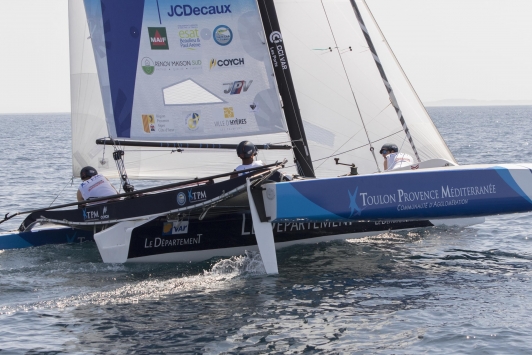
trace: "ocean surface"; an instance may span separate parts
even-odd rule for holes
[[[466,228],[427,228],[398,233],[384,233],[375,237],[287,248],[278,252],[279,276],[265,276],[259,255],[253,253],[229,259],[215,259],[200,263],[135,265],[103,264],[94,243],[63,245],[0,251],[0,354],[373,354],[532,354],[532,215],[527,213],[486,218],[486,223]],[[70,123],[68,114],[53,115],[0,115],[2,151],[0,155],[0,214],[49,204],[60,193],[55,203],[72,201],[79,181],[70,184]],[[532,106],[429,108],[429,113],[460,164],[532,162]],[[16,218],[0,226],[3,231],[16,228],[22,219]]]

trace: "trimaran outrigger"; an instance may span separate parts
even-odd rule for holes
[[[165,0],[69,0],[70,29],[73,155],[73,175],[86,165],[94,165],[107,176],[115,176],[105,155],[105,146],[113,146],[114,157],[123,186],[129,188],[129,178],[160,179],[192,178],[186,181],[140,191],[130,191],[111,201],[94,201],[80,208],[32,211],[20,228],[28,231],[34,223],[51,222],[82,229],[91,229],[104,262],[177,262],[240,254],[246,249],[259,249],[268,273],[277,273],[275,249],[293,244],[350,238],[378,232],[444,224],[468,225],[479,222],[479,216],[532,210],[532,165],[458,166],[402,71],[363,0],[241,0],[211,1]],[[276,142],[259,144],[260,158],[268,164],[235,179],[226,179],[236,164],[233,151],[240,136],[255,142]],[[418,161],[414,166],[382,173],[374,150],[386,141],[395,141]],[[277,182],[274,176],[279,168],[295,174],[294,181]],[[285,154],[291,148],[295,164],[286,167]],[[345,174],[338,157],[353,167],[351,174]]]

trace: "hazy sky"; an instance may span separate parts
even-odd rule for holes
[[[448,99],[506,100],[532,100],[532,0],[367,0],[380,26],[422,101],[427,102]],[[70,112],[68,34],[68,0],[0,0],[0,45],[2,49],[0,57],[0,113],[59,112]]]

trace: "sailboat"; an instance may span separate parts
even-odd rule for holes
[[[416,213],[403,214],[390,202],[406,182],[420,189],[403,193],[425,199],[424,181],[438,175],[438,193],[444,180],[449,189],[457,188],[454,172],[459,172],[458,181],[471,173],[467,168],[459,167],[394,57],[364,1],[346,0],[324,1],[235,0],[215,3],[156,0],[69,0],[71,68],[73,174],[77,176],[81,168],[89,164],[108,177],[120,178],[125,190],[121,200],[96,199],[78,209],[44,209],[32,212],[21,225],[21,231],[44,221],[92,231],[104,262],[185,262],[239,254],[246,250],[260,250],[268,272],[277,272],[275,249],[289,245],[360,237],[385,231],[433,226],[443,224],[469,225],[483,221],[477,216],[526,210],[525,204],[504,209],[469,210],[469,203],[455,213],[452,204],[433,215],[420,208],[404,210]],[[254,142],[265,165],[234,179],[227,179],[238,162],[233,149],[243,139]],[[395,142],[402,152],[412,155],[418,162],[399,171],[383,172],[382,160],[377,152],[384,142]],[[180,180],[157,188],[135,191],[131,189],[130,179]],[[292,182],[277,182],[272,180],[277,170],[295,176]],[[500,193],[499,181],[495,190],[494,196]]]

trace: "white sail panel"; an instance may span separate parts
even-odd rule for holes
[[[117,176],[113,161],[110,165],[108,160],[101,161],[102,157],[103,147],[95,145],[95,140],[108,135],[106,126],[101,93],[90,35],[86,19],[85,8],[82,0],[69,0],[69,35],[70,57],[71,115],[72,143],[72,176],[79,176],[80,169],[86,166],[96,167],[105,174],[112,177]],[[108,153],[107,158],[111,158]]]
[[[205,1],[195,1],[192,5],[186,0],[149,0],[131,4],[125,12],[121,4],[110,1],[103,6],[99,1],[85,0],[96,56],[107,120],[112,137],[139,140],[177,140],[181,141],[278,133],[286,130],[269,55],[256,2],[252,0],[229,0],[215,4]]]
[[[201,104],[224,103],[224,101],[200,86],[190,79],[180,82],[163,89],[163,97],[165,105],[186,105]]]
[[[415,141],[415,145],[423,161],[435,158],[442,158],[456,163],[456,160],[438,131],[405,74],[397,61],[371,13],[365,1],[360,1],[358,7],[361,12],[371,36],[380,60],[385,68],[387,76],[393,88],[398,104],[407,123],[412,136]]]
[[[109,178],[117,178],[118,174],[112,156],[113,147],[96,145],[96,139],[109,136],[106,123],[104,105],[100,83],[102,75],[97,74],[92,42],[88,27],[83,0],[69,0],[69,25],[70,47],[72,140],[72,175],[79,177],[80,168],[88,165],[92,166]],[[121,147],[125,152],[124,158],[129,179],[175,179],[179,180],[224,173],[232,171],[240,162],[234,151],[207,149],[184,149],[180,154],[171,148]],[[283,132],[258,136],[251,135],[240,138],[229,138],[200,141],[207,144],[237,144],[244,139],[250,140],[256,144],[277,143],[289,144],[288,134]],[[259,151],[258,158],[267,164],[292,158],[292,152],[286,150],[270,151]],[[261,102],[254,109],[260,113]]]
[[[389,96],[366,41],[363,35],[349,0],[335,0],[329,1],[305,0],[296,2],[288,1],[276,1],[276,8],[298,99],[307,132],[322,131],[321,135],[308,134],[309,144],[317,176],[331,176],[348,173],[348,168],[336,165],[333,158],[338,157],[340,162],[358,165],[360,173],[371,173],[383,169],[383,158],[377,153],[384,142],[396,143],[405,152],[414,155],[395,109],[391,104]],[[443,155],[435,155],[420,142],[423,160],[434,157],[449,158],[445,153],[449,149],[443,149]],[[375,155],[369,150],[372,145],[375,149]],[[432,124],[427,115],[422,118]],[[422,137],[414,135],[414,141]],[[406,123],[410,126],[409,119],[405,117]],[[439,137],[433,126],[431,130]],[[319,138],[323,136],[330,138],[325,139]],[[295,17],[294,12],[301,16]]]

